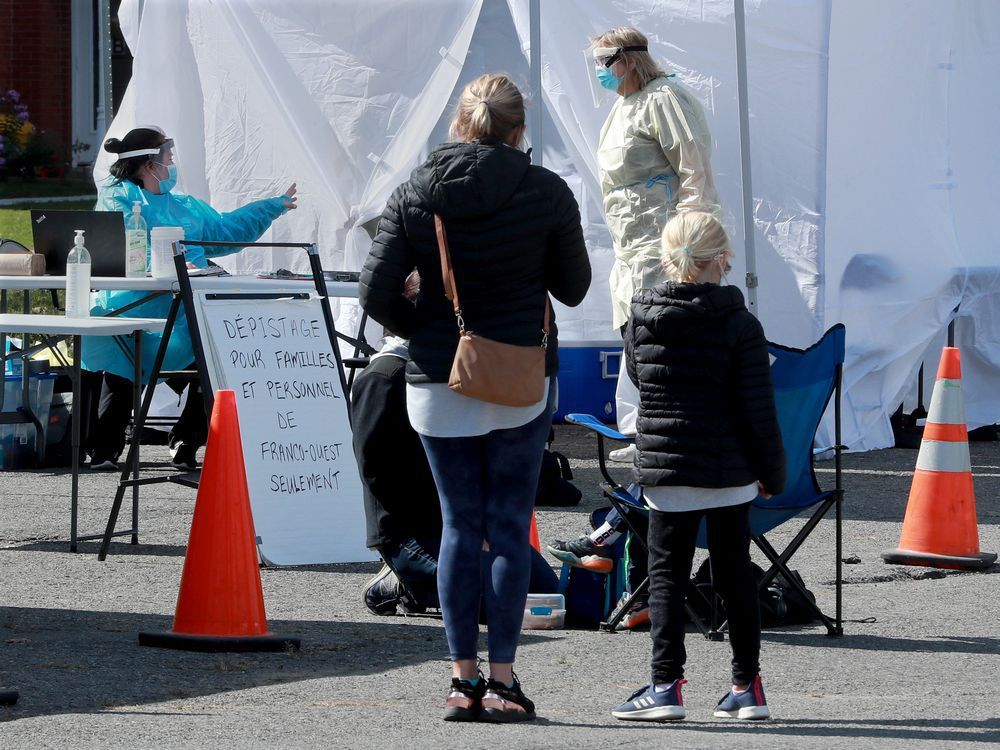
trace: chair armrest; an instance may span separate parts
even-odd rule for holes
[[[633,438],[627,436],[609,427],[598,420],[592,415],[579,413],[566,414],[564,418],[566,422],[584,427],[608,438],[621,441],[631,442]]]

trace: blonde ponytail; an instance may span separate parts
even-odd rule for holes
[[[509,142],[515,130],[525,124],[523,97],[514,83],[504,74],[485,74],[470,82],[462,91],[450,129],[450,136],[458,141],[493,140]]]
[[[731,253],[729,242],[722,224],[710,213],[698,211],[690,211],[675,214],[667,223],[662,234],[662,266],[676,282],[692,282],[707,265],[717,259]]]

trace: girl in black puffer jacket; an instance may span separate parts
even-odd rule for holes
[[[745,719],[766,718],[769,714],[759,674],[760,628],[756,584],[750,565],[749,505],[759,492],[765,497],[782,492],[785,479],[785,456],[776,414],[767,346],[761,325],[746,307],[739,288],[719,285],[729,267],[730,248],[722,225],[709,213],[685,212],[670,219],[663,232],[663,265],[675,280],[635,294],[625,338],[626,366],[640,393],[634,480],[641,485],[650,510],[649,541],[650,608],[653,644],[652,681],[612,712],[619,719],[660,721],[682,719],[685,714],[680,688],[683,683],[685,610],[684,603],[698,528],[704,516],[715,584],[727,603],[733,659],[732,688],[715,709],[715,716]]]

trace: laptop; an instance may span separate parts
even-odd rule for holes
[[[91,257],[91,276],[96,277],[122,277],[126,276],[124,214],[117,211],[99,211],[35,209],[30,211],[34,251],[46,256],[46,274],[51,275],[65,275],[67,257],[73,246],[76,229],[84,230],[84,244]]]

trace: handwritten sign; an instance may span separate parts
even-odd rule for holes
[[[321,299],[267,299],[250,295],[213,299],[211,294],[199,292],[195,296],[213,387],[233,389],[236,395],[251,506],[261,557],[274,565],[293,565],[374,560],[373,553],[366,549],[362,490],[355,459],[341,372],[322,316]]]

